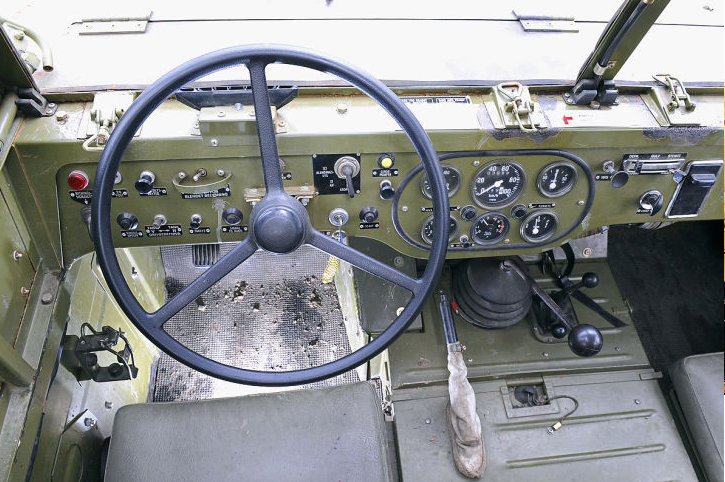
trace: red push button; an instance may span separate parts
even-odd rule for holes
[[[73,170],[69,175],[67,181],[69,187],[74,190],[81,190],[87,187],[89,183],[88,175],[84,172],[79,170]]]

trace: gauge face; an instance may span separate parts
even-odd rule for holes
[[[525,171],[520,165],[512,161],[495,161],[485,165],[475,174],[471,186],[471,190],[472,196],[477,204],[484,207],[504,206],[514,201],[522,192],[525,186]]]
[[[432,244],[433,238],[433,216],[429,216],[423,223],[421,229],[421,236],[424,241],[429,244]],[[458,232],[458,223],[455,218],[451,216],[449,219],[449,237],[448,241],[450,242],[454,239]]]
[[[485,245],[497,243],[503,239],[509,231],[510,223],[508,219],[504,214],[497,212],[485,213],[478,217],[472,224],[470,233],[472,238],[476,243]]]
[[[543,210],[541,211],[536,211],[528,215],[522,222],[520,233],[522,238],[527,241],[532,243],[544,241],[554,234],[558,227],[558,218],[554,212]]]
[[[568,162],[555,162],[545,167],[539,174],[537,184],[538,189],[541,194],[550,198],[559,197],[569,192],[575,186],[577,171],[573,164]]]
[[[459,190],[461,181],[461,175],[457,168],[447,165],[441,165],[442,170],[445,178],[447,193],[448,191],[448,198],[452,196]],[[420,188],[423,195],[428,199],[432,199],[432,195],[430,185],[429,185],[427,176],[424,172],[420,181]]]

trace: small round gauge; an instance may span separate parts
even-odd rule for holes
[[[473,223],[470,232],[472,238],[476,243],[485,245],[497,243],[505,237],[508,232],[510,227],[510,223],[508,219],[504,214],[497,212],[491,212],[480,215]]]
[[[538,190],[543,195],[550,198],[560,197],[569,192],[575,185],[577,178],[577,172],[575,166],[569,162],[561,161],[549,164],[539,173],[537,183]]]
[[[552,211],[544,210],[540,210],[530,213],[522,222],[520,232],[522,238],[526,241],[533,243],[541,242],[552,236],[557,229],[558,225],[558,216]]]
[[[447,193],[448,191],[448,197],[451,197],[459,190],[461,182],[461,172],[456,168],[449,165],[441,165],[442,170],[445,178]],[[432,199],[432,195],[430,185],[429,185],[427,176],[424,172],[420,180],[420,188],[423,195],[428,199]]]
[[[432,244],[433,238],[433,216],[428,216],[430,217],[426,218],[421,227],[421,236],[424,241],[429,244]],[[448,242],[452,241],[458,233],[459,227],[457,221],[452,215],[449,219],[449,237]]]
[[[491,207],[504,206],[514,201],[523,191],[526,181],[524,169],[517,163],[507,160],[490,162],[476,172],[471,184],[471,193],[474,200],[480,207]]]

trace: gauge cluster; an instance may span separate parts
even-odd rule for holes
[[[579,183],[583,168],[570,160],[555,156],[540,156],[529,158],[516,156],[516,158],[504,157],[484,160],[465,158],[445,160],[441,165],[451,206],[451,215],[449,221],[449,250],[484,250],[510,246],[522,247],[542,244],[564,233],[567,226],[582,213],[588,192],[586,182]],[[419,215],[417,244],[430,246],[433,236],[433,217],[428,210],[425,217]],[[427,177],[424,172],[419,175],[418,182],[420,195],[427,200],[431,199],[431,191]]]

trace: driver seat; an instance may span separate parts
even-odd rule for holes
[[[105,474],[105,481],[198,481],[331,480],[387,481],[393,480],[381,407],[372,385],[363,382],[321,389],[299,390],[232,398],[185,402],[135,404],[120,408],[115,417]]]

